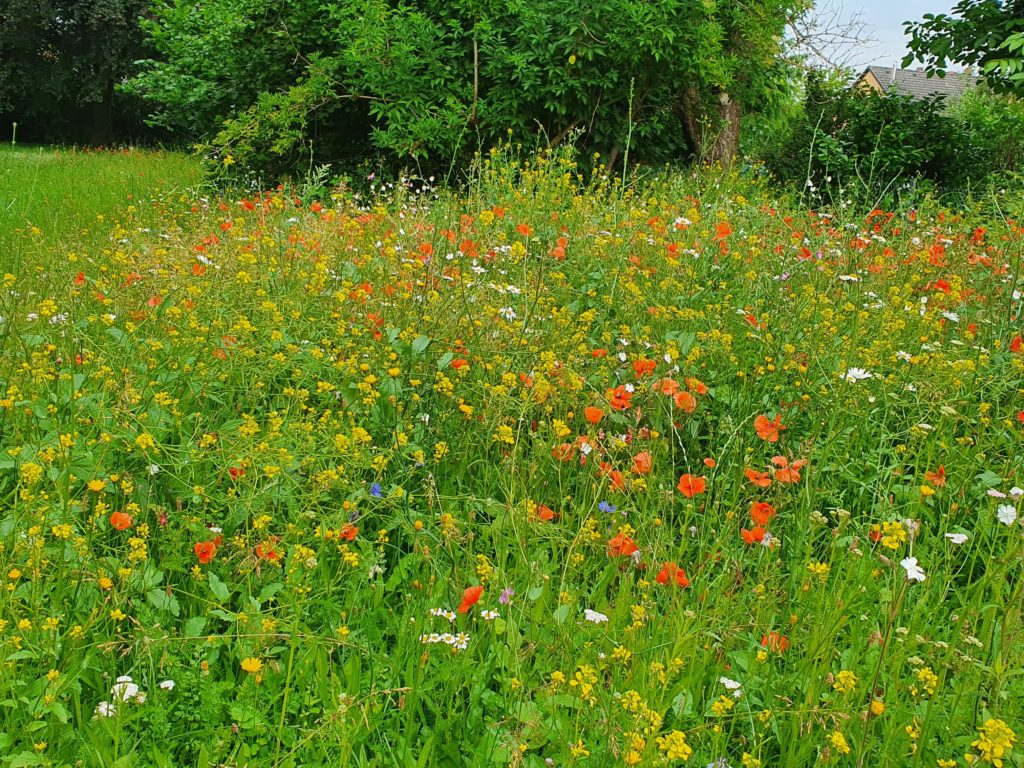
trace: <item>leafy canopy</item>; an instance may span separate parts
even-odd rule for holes
[[[786,21],[806,5],[805,0],[758,0],[739,6],[702,0],[597,0],[593,2],[462,0],[331,0],[315,5],[303,0],[213,0],[198,5],[187,0],[162,0],[145,26],[156,54],[127,88],[152,102],[154,123],[207,138],[212,155],[273,172],[286,171],[314,156],[330,160],[372,151],[400,159],[444,165],[502,141],[558,144],[572,137],[586,150],[621,157],[629,136],[633,155],[659,161],[686,156],[695,150],[694,124],[712,131],[721,93],[755,111],[776,102],[790,78],[781,46]],[[692,91],[697,98],[682,98],[683,90]]]
[[[952,8],[952,14],[925,14],[922,21],[906,23],[906,32],[911,39],[908,45],[911,51],[903,61],[903,67],[909,66],[915,60],[924,63],[928,73],[944,77],[950,64],[977,66],[990,87],[997,92],[1024,95],[1024,0],[962,0]]]

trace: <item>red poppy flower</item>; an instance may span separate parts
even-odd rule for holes
[[[587,421],[595,425],[600,422],[604,415],[603,411],[599,408],[592,406],[587,406],[584,410],[584,414]]]
[[[635,373],[638,378],[648,375],[653,374],[657,364],[655,360],[645,359],[641,359],[633,362],[633,368]]]
[[[807,464],[807,460],[800,459],[790,463],[786,457],[782,456],[774,456],[771,461],[778,468],[775,473],[775,480],[784,484],[793,484],[799,482],[801,478],[799,471]]]
[[[274,562],[280,559],[280,554],[274,548],[274,543],[269,541],[257,544],[255,548],[255,554],[258,559]]]
[[[684,570],[680,568],[674,563],[666,562],[654,580],[660,584],[674,583],[678,586],[684,588],[689,586],[690,582]]]
[[[767,472],[759,472],[753,469],[749,468],[745,470],[745,475],[748,480],[758,488],[766,488],[770,486],[772,482],[771,475]]]
[[[196,556],[201,564],[208,564],[216,556],[217,547],[216,543],[212,541],[202,541],[195,544],[193,549]]]
[[[116,530],[121,531],[130,528],[133,522],[131,515],[120,511],[114,512],[110,515],[110,525]]]
[[[358,528],[350,523],[345,523],[338,532],[339,537],[347,540],[348,541],[352,541],[358,536]]]
[[[654,390],[662,394],[671,396],[676,394],[679,390],[679,383],[670,378],[666,378],[660,380],[654,384]]]
[[[613,489],[621,491],[625,489],[624,475],[621,471],[613,469],[611,464],[607,462],[601,462],[599,466],[602,475],[610,479]]]
[[[1021,334],[1017,334],[1010,343],[1009,348],[1011,352],[1016,353],[1021,352],[1024,347],[1024,338]]]
[[[767,525],[776,514],[775,510],[770,504],[760,501],[755,501],[752,505],[749,512],[752,520],[756,526],[762,527]]]
[[[767,416],[762,414],[756,417],[754,423],[755,430],[759,438],[772,443],[778,442],[780,432],[787,427],[781,424],[781,416],[777,414],[774,420],[770,421]]]
[[[741,529],[741,536],[746,544],[750,545],[762,542],[768,532],[765,528],[758,526],[752,529],[754,530]]]
[[[464,590],[463,597],[461,602],[457,609],[458,613],[463,614],[467,613],[473,605],[477,603],[482,595],[484,590],[483,586],[477,585],[468,588]]]
[[[682,389],[673,396],[673,401],[676,408],[687,413],[693,413],[697,405],[697,401],[691,393]]]
[[[545,505],[538,505],[533,511],[533,515],[535,519],[538,519],[543,522],[549,522],[555,519],[556,513]]]
[[[762,636],[761,645],[771,651],[781,653],[788,649],[790,645],[789,639],[776,631],[772,631]]]
[[[928,471],[924,473],[926,481],[937,487],[945,487],[947,482],[944,466],[940,465],[935,472]]]
[[[649,475],[652,470],[653,462],[651,452],[643,451],[636,454],[633,458],[633,472],[638,475]]]
[[[613,389],[607,390],[607,396],[610,406],[616,410],[625,410],[631,407],[631,400],[633,393],[626,389],[625,385],[621,385]]]
[[[685,381],[688,389],[702,396],[708,394],[708,387],[701,381],[692,377],[688,377]]]
[[[687,498],[691,498],[697,495],[705,493],[706,487],[706,479],[701,476],[697,476],[690,474],[683,474],[680,478],[677,485],[678,490]]]
[[[635,543],[630,537],[620,533],[609,540],[607,547],[609,557],[628,557],[639,551],[639,547]]]
[[[575,445],[571,443],[563,443],[552,448],[552,455],[554,459],[560,462],[566,462],[571,461],[574,457],[575,449]]]

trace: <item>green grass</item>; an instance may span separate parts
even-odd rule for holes
[[[109,234],[108,221],[120,211],[133,207],[140,222],[156,221],[158,214],[150,215],[153,198],[158,193],[164,196],[187,190],[199,184],[201,180],[198,163],[186,154],[135,149],[94,151],[0,144],[0,269],[15,265],[34,248],[50,249],[56,257],[62,250],[95,243]]]
[[[161,190],[132,190],[159,203],[124,207],[124,190],[113,190],[58,241],[34,233],[0,290],[0,766],[319,768],[323,766],[675,766],[907,768],[1024,764],[1024,620],[1024,475],[1024,342],[1021,338],[1021,230],[1016,223],[924,205],[914,212],[831,215],[801,209],[738,174],[675,174],[629,188],[581,178],[563,154],[520,163],[497,152],[464,191],[417,194],[400,186],[372,200],[343,193],[312,203],[281,189],[247,198],[195,199]],[[108,180],[135,173],[132,158],[105,166]]]

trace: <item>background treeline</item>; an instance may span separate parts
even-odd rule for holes
[[[915,99],[899,94],[883,94],[851,88],[848,82],[813,71],[807,75],[804,95],[786,115],[770,120],[751,141],[750,154],[762,160],[767,170],[777,179],[793,183],[811,202],[889,204],[909,193],[932,191],[962,195],[996,184],[1009,184],[1024,167],[1024,102],[1011,95],[994,94],[987,86],[970,89],[959,99]]]
[[[624,162],[650,164],[763,160],[768,171],[808,193],[836,200],[901,194],[925,181],[944,190],[962,190],[995,173],[1014,172],[1021,162],[1022,108],[1013,96],[1024,89],[1024,1],[962,0],[955,12],[907,24],[916,58],[941,75],[949,62],[978,66],[987,88],[954,104],[851,92],[848,73],[810,71],[786,30],[813,10],[808,0],[752,0],[744,4],[683,0],[324,0],[0,0],[0,118],[5,129],[17,120],[22,141],[104,144],[154,142],[199,148],[211,170],[222,176],[272,178],[304,176],[327,164],[333,173],[410,168],[426,176],[462,166],[479,150],[506,141],[529,148],[572,142],[582,156],[618,170]]]

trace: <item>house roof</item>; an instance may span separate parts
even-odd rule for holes
[[[959,97],[969,88],[977,84],[980,78],[966,73],[949,73],[943,78],[935,76],[929,78],[923,69],[901,69],[883,66],[869,66],[861,76],[863,79],[869,71],[878,82],[886,93],[897,93],[921,99],[936,96]]]

